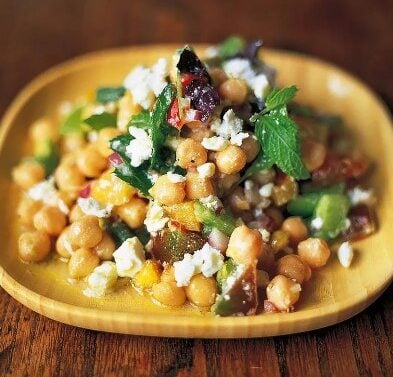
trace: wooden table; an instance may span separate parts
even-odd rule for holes
[[[393,87],[390,80],[393,63],[393,34],[390,27],[393,17],[393,4],[390,0],[348,1],[331,0],[263,1],[215,1],[201,0],[192,2],[147,0],[141,1],[77,0],[0,0],[0,113],[24,84],[47,67],[84,52],[116,46],[157,42],[216,42],[230,33],[238,32],[249,38],[262,36],[269,46],[291,48],[319,56],[343,66],[362,78],[389,102],[393,103]],[[35,314],[15,301],[0,288],[0,376],[7,376],[201,376],[279,376],[348,376],[393,376],[393,309],[390,289],[375,304],[361,314],[343,324],[305,334],[268,339],[242,340],[183,340],[126,336],[88,331],[60,324]]]

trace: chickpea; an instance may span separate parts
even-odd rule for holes
[[[55,142],[59,139],[59,133],[57,128],[50,119],[46,118],[41,118],[32,123],[30,127],[29,132],[31,139],[35,142],[49,139]]]
[[[242,142],[241,149],[245,152],[246,156],[246,160],[248,164],[251,162],[255,159],[258,154],[260,150],[260,144],[254,135],[250,135],[250,136],[243,140]]]
[[[325,266],[330,256],[330,250],[328,244],[323,239],[317,238],[308,238],[308,239],[299,243],[298,248],[298,254],[302,260],[308,264],[312,268],[319,268]]]
[[[274,179],[276,174],[274,169],[270,168],[268,169],[267,169],[260,171],[252,176],[252,180],[256,181],[258,184],[262,186],[268,183],[274,182]]]
[[[220,68],[216,67],[212,67],[214,68],[209,69],[209,73],[215,86],[217,87],[218,86],[227,80],[228,78],[224,70]]]
[[[33,218],[35,214],[39,211],[42,206],[42,202],[38,201],[36,201],[26,196],[22,200],[19,205],[17,209],[17,213],[19,217],[20,222],[25,225],[33,225]]]
[[[38,230],[44,231],[50,235],[55,236],[59,235],[66,226],[66,215],[62,212],[57,207],[47,206],[43,206],[34,216],[33,221],[34,227]]]
[[[185,289],[186,295],[189,301],[196,305],[200,307],[207,307],[212,305],[215,301],[216,296],[217,292],[217,287],[216,280],[212,277],[205,277],[202,273],[194,276],[191,280],[189,285]]]
[[[216,157],[216,164],[220,172],[227,174],[231,174],[240,172],[246,164],[247,158],[245,153],[239,146],[231,145],[222,151],[217,152]]]
[[[246,199],[245,195],[244,190],[242,187],[238,186],[238,188],[237,186],[229,197],[229,203],[232,211],[236,213],[240,213],[240,211],[246,211],[251,209],[250,204]]]
[[[131,93],[128,90],[125,95],[118,101],[118,105],[117,124],[118,128],[123,132],[127,131],[127,126],[132,115],[137,114],[142,110],[141,106],[133,101]],[[152,96],[154,100],[154,95],[152,95]]]
[[[103,235],[102,239],[93,249],[97,255],[101,260],[111,260],[113,254],[116,249],[116,247],[115,243],[108,233],[104,232],[103,231]]]
[[[199,143],[205,138],[209,138],[209,137],[213,136],[213,131],[200,121],[191,121],[193,122],[189,122],[182,127],[181,131],[181,135],[186,138],[190,138]]]
[[[40,231],[30,231],[24,233],[20,235],[18,242],[19,250],[19,256],[23,261],[30,262],[38,262],[43,260],[50,253],[51,247],[51,241],[49,235],[44,232]]]
[[[177,204],[183,202],[186,194],[185,189],[185,182],[179,182],[175,183],[170,181],[168,175],[161,175],[157,180],[153,186],[149,191],[153,198],[161,204],[166,205],[170,205]]]
[[[294,305],[298,300],[300,296],[301,286],[297,283],[285,276],[281,275],[276,275],[272,280],[267,287],[266,292],[268,300],[273,303],[276,308],[281,311],[288,311],[292,309]]]
[[[83,149],[78,152],[77,159],[76,163],[79,169],[86,177],[95,178],[99,177],[106,167],[107,167],[108,163],[107,159],[100,154],[94,145],[89,145]]]
[[[72,244],[78,247],[91,248],[97,245],[102,239],[103,233],[99,225],[98,217],[92,216],[84,216],[71,224],[69,237]]]
[[[297,195],[298,191],[298,184],[296,180],[292,177],[284,175],[279,175],[276,179],[276,183],[273,188],[272,197],[274,204],[279,207],[287,203]]]
[[[305,281],[308,274],[309,267],[303,262],[299,256],[295,255],[286,255],[278,260],[277,270],[278,274],[285,276],[291,279],[297,281],[300,285]]]
[[[78,204],[75,204],[72,208],[69,215],[69,219],[71,223],[72,223],[80,219],[86,215],[82,210]]]
[[[116,208],[116,213],[130,228],[135,229],[140,228],[143,224],[146,217],[147,209],[147,203],[142,199],[137,197],[133,197],[129,202],[120,206]]]
[[[326,147],[321,143],[310,138],[307,138],[302,141],[302,157],[306,167],[309,171],[313,171],[321,167],[324,162],[326,157],[327,151]]]
[[[26,160],[17,165],[12,171],[12,177],[15,183],[19,186],[24,189],[28,189],[38,183],[44,179],[46,174],[45,170],[41,164],[34,160]]]
[[[232,102],[236,104],[240,104],[244,103],[247,97],[248,93],[248,88],[247,83],[243,80],[230,78],[222,83],[219,87],[218,90],[221,97]]]
[[[266,289],[267,285],[268,286],[270,279],[269,280],[269,275],[266,271],[257,269],[256,272],[256,277],[257,287],[260,288]]]
[[[287,233],[285,231],[281,230],[276,230],[278,231],[274,231],[271,237],[270,243],[272,247],[272,250],[276,253],[288,246],[289,241],[289,237]]]
[[[167,264],[164,268],[164,269],[161,275],[161,281],[166,282],[175,282],[174,269],[175,268],[171,265]]]
[[[84,135],[76,134],[69,134],[71,135],[64,136],[62,140],[62,150],[64,153],[76,151],[85,147],[87,142],[83,136]]]
[[[219,188],[220,192],[225,193],[231,189],[240,179],[240,175],[238,173],[234,174],[226,174],[220,173],[217,178],[217,184]]]
[[[244,225],[241,225],[234,230],[230,237],[228,247],[226,251],[226,256],[233,258],[236,263],[245,264],[249,264],[260,258],[263,254],[264,248],[262,237],[259,231],[254,229],[251,229]]]
[[[55,244],[56,251],[59,255],[65,258],[70,258],[74,251],[74,249],[70,241],[70,236],[69,238],[70,232],[70,228],[68,225],[59,236],[56,241],[56,246]]]
[[[113,153],[109,146],[109,142],[117,136],[121,134],[120,130],[116,128],[107,127],[102,129],[101,129],[98,134],[98,139],[96,143],[96,146],[98,151],[103,157],[107,157]]]
[[[185,187],[187,199],[193,200],[202,198],[210,195],[214,195],[215,191],[210,178],[201,178],[198,172],[188,172],[186,176],[186,187]]]
[[[282,225],[282,230],[286,232],[288,234],[289,238],[289,243],[293,246],[297,245],[300,242],[306,239],[308,235],[308,230],[302,219],[299,217],[290,217],[286,219],[285,219]]]
[[[207,152],[205,148],[198,142],[190,138],[183,140],[179,145],[176,152],[176,156],[178,165],[183,168],[187,169],[198,166],[204,164],[207,160]]]
[[[264,211],[267,216],[272,220],[272,228],[275,230],[279,229],[282,225],[284,220],[284,217],[281,210],[275,207],[269,207],[264,210]]]
[[[162,281],[154,285],[152,289],[152,294],[155,299],[161,303],[168,306],[179,306],[183,305],[186,300],[186,295],[184,289],[181,287],[177,287],[175,282]]]
[[[74,192],[80,190],[86,182],[84,175],[77,169],[76,165],[66,164],[60,164],[57,168],[55,172],[55,179],[56,183],[61,190],[67,192]]]
[[[100,261],[99,257],[89,248],[79,248],[72,254],[68,264],[68,271],[71,278],[77,279],[85,277],[91,273],[94,269],[96,267],[99,265]]]

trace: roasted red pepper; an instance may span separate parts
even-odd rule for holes
[[[174,127],[179,129],[183,126],[183,122],[180,118],[178,102],[178,98],[175,98],[172,102],[168,110],[167,117],[167,122]]]

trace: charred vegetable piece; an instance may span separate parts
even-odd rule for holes
[[[237,266],[233,260],[232,258],[229,258],[218,272],[216,277],[217,283],[218,292],[221,293],[223,292],[223,288],[229,276],[235,272]]]
[[[233,231],[236,227],[234,218],[227,214],[218,214],[216,213],[199,202],[196,202],[194,206],[195,215],[198,220],[208,229],[216,228],[229,237]]]
[[[44,168],[47,175],[50,175],[56,168],[59,162],[59,150],[57,145],[50,139],[45,139],[47,140],[42,140],[38,142],[35,146],[35,160],[41,164]]]
[[[191,73],[197,76],[205,78],[210,84],[211,81],[210,76],[208,73],[206,68],[199,58],[195,53],[190,47],[187,46],[181,50],[179,60],[177,64],[177,67],[180,73]]]
[[[162,262],[173,263],[182,260],[185,254],[189,253],[191,254],[197,250],[202,248],[205,243],[205,239],[199,234],[195,232],[186,232],[178,230],[172,231],[168,229],[164,229],[155,236],[153,238],[153,244],[152,253],[154,257]]]
[[[358,205],[358,206],[351,208],[348,217],[350,224],[349,228],[345,230],[343,237],[347,240],[359,240],[364,238],[375,232],[376,228],[376,224],[375,215],[372,208],[363,204]]]
[[[126,240],[135,236],[135,234],[124,222],[120,221],[115,221],[117,222],[109,223],[109,221],[106,225],[106,229],[108,232],[114,239],[117,247],[121,245]]]
[[[318,203],[322,196],[329,193],[334,194],[343,194],[344,190],[344,184],[338,184],[333,186],[317,191],[301,195],[292,200],[288,203],[287,208],[288,212],[292,215],[306,217],[312,216],[313,213]]]
[[[216,314],[221,316],[242,315],[251,315],[255,314],[258,305],[258,301],[256,279],[256,264],[251,265],[237,265],[233,271],[229,273],[228,277],[220,283],[221,285],[222,293],[217,298],[211,310]]]
[[[319,237],[329,240],[333,239],[346,229],[346,220],[350,205],[349,199],[346,195],[338,194],[325,194],[320,199],[315,209],[314,218],[319,218],[321,223],[320,229],[317,230],[314,234]]]

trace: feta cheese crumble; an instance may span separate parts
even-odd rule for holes
[[[358,186],[357,186],[352,189],[352,190],[348,191],[349,198],[352,206],[356,206],[356,205],[364,203],[367,204],[371,204],[374,200],[374,196],[372,190],[365,190]]]
[[[262,197],[266,197],[267,198],[271,196],[273,191],[274,185],[273,183],[268,183],[264,185],[259,189],[259,193]]]
[[[130,134],[134,137],[126,148],[125,154],[131,159],[131,164],[133,167],[137,167],[141,165],[145,161],[149,159],[152,155],[153,151],[153,145],[152,140],[149,134],[145,130],[132,126],[129,129]]]
[[[27,191],[27,195],[32,199],[37,201],[41,201],[45,204],[49,206],[57,207],[65,214],[69,214],[69,208],[65,203],[59,196],[59,194],[55,187],[55,182],[54,177],[51,177],[46,180],[41,181],[33,186]]]
[[[112,289],[116,282],[118,277],[117,273],[116,264],[110,261],[106,261],[94,269],[92,273],[87,277],[87,281],[88,287],[83,292],[86,296],[91,297],[101,297],[108,293]]]
[[[179,183],[184,182],[186,181],[186,177],[179,174],[176,174],[172,172],[168,172],[167,175],[170,182],[175,183]]]
[[[352,262],[354,255],[354,253],[352,245],[347,241],[341,244],[337,251],[337,253],[338,259],[341,265],[346,268],[349,268]]]
[[[207,138],[203,138],[202,142],[201,143],[204,148],[208,150],[217,151],[221,151],[225,149],[229,144],[228,140],[220,136],[212,136],[214,137]]]
[[[134,277],[137,272],[141,270],[142,266],[145,261],[145,253],[144,248],[142,244],[137,237],[132,237],[123,242],[123,244],[112,254],[115,260],[117,272],[118,276],[123,277]]]
[[[156,203],[153,203],[148,210],[144,224],[146,225],[148,233],[149,232],[156,232],[164,228],[166,224],[169,220],[169,218],[164,216],[164,211],[162,207]]]
[[[113,207],[112,205],[108,205],[104,207],[97,201],[93,198],[91,197],[87,197],[89,198],[78,198],[77,203],[78,205],[81,209],[86,215],[92,215],[101,218],[105,218],[110,216],[112,211]]]
[[[210,162],[206,163],[205,163],[197,167],[197,170],[199,174],[200,178],[209,178],[214,176],[215,172],[215,164]]]
[[[155,65],[150,68],[147,68],[143,66],[138,66],[128,74],[124,81],[123,85],[131,92],[134,102],[140,105],[145,109],[149,109],[153,104],[155,99],[167,85],[166,77],[168,76],[168,61],[164,58],[160,58]]]
[[[206,277],[211,277],[219,270],[220,270],[224,262],[224,258],[220,251],[212,247],[207,242],[201,249],[196,251],[193,255],[189,254],[185,254],[183,260],[174,263],[175,279],[178,287],[189,285],[191,278],[195,275],[201,273]]]
[[[242,132],[243,128],[243,120],[237,117],[232,109],[230,109],[224,114],[222,122],[218,119],[214,120],[211,124],[211,129],[219,136],[225,139],[230,141],[230,143],[234,145],[241,146],[243,139],[245,139],[249,136],[248,133]]]
[[[209,196],[202,198],[199,199],[200,202],[207,208],[214,211],[223,206],[221,201],[218,197],[213,195],[209,195]]]
[[[322,228],[323,224],[323,219],[319,217],[317,217],[313,219],[310,224],[313,229],[318,230]]]
[[[267,230],[263,228],[259,228],[258,231],[261,233],[263,241],[266,243],[270,241],[271,233]]]

